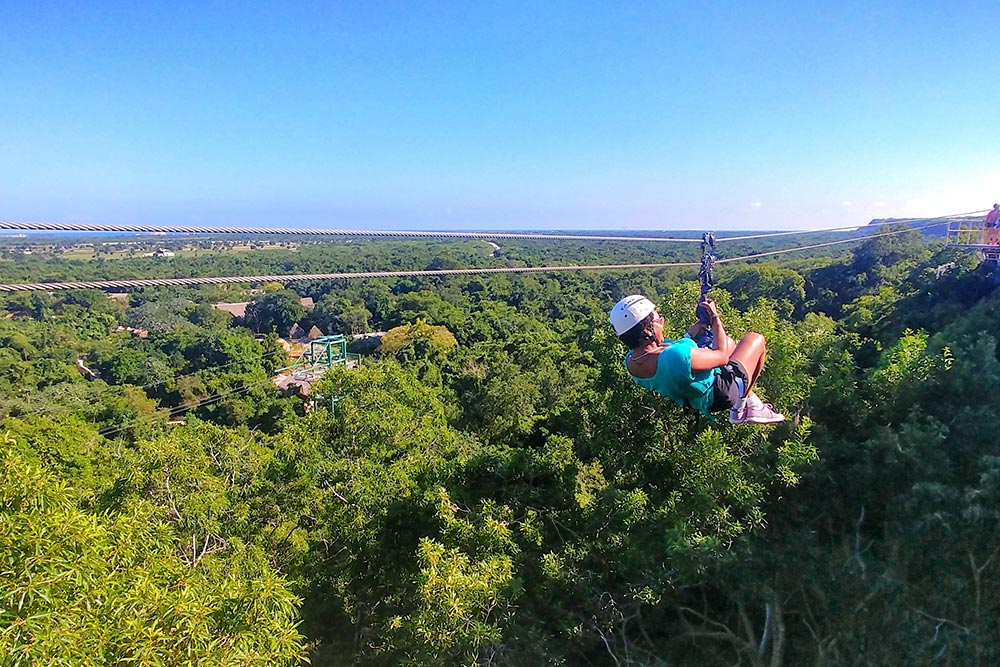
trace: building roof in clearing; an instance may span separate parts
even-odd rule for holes
[[[247,307],[250,302],[237,302],[227,303],[221,302],[213,304],[215,308],[226,312],[235,317],[245,317]],[[314,300],[310,297],[301,297],[299,303],[307,310],[314,308]]]
[[[226,312],[235,317],[244,317],[245,315],[246,308],[249,302],[242,302],[238,303],[218,303],[212,304],[215,308]]]

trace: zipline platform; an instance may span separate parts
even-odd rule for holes
[[[959,219],[950,222],[947,231],[946,244],[951,247],[961,248],[980,252],[985,261],[1000,261],[1000,245],[986,243],[987,231],[980,220]]]
[[[310,411],[313,406],[312,388],[315,382],[319,379],[333,366],[355,367],[360,363],[361,355],[347,352],[347,337],[340,334],[321,336],[309,342],[308,346],[292,365],[278,370],[272,381],[285,395],[297,394],[306,400],[306,410]],[[336,396],[329,397],[331,410],[338,399]]]
[[[279,369],[279,372],[288,371],[308,370],[313,371],[320,369],[324,371],[334,365],[356,366],[360,361],[361,355],[347,352],[347,338],[341,334],[330,335],[320,336],[310,341],[297,360],[291,365],[285,368]]]

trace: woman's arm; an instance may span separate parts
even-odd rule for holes
[[[691,351],[691,369],[697,371],[702,371],[720,367],[728,363],[731,350],[729,348],[729,340],[713,299],[706,299],[703,304],[711,317],[711,326],[713,333],[713,349],[696,348]]]
[[[723,366],[729,361],[729,356],[725,350],[719,350],[703,348],[696,348],[691,350],[691,367],[693,371],[704,371]]]

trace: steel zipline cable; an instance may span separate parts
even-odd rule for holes
[[[99,281],[68,283],[44,283],[17,285],[0,285],[0,291],[54,290],[95,288],[102,289],[121,287],[160,285],[190,285],[303,280],[390,277],[433,276],[589,270],[619,270],[701,266],[699,262],[672,262],[668,263],[539,267],[508,267],[496,268],[347,273],[208,278],[159,279],[126,281]],[[946,216],[905,228],[825,242],[716,260],[719,263],[728,263],[890,236],[945,225],[957,216]],[[248,392],[256,383],[249,383],[204,398],[190,405],[180,405],[168,409],[169,418],[174,418],[193,409],[217,403],[227,398]],[[151,420],[151,417],[140,417],[117,424],[105,426],[98,431],[100,435],[107,438],[114,437],[131,427]],[[175,379],[193,376],[208,370],[224,368],[241,362],[232,362],[182,375],[177,375]],[[145,385],[140,388],[147,388],[170,381],[167,379]],[[754,237],[732,238],[728,240],[740,240],[765,237],[769,235],[758,235]],[[783,232],[772,235],[787,235]],[[867,229],[854,227],[848,229]]]
[[[727,263],[783,254],[799,251],[831,246],[877,238],[897,235],[911,231],[918,231],[950,224],[948,221],[927,224],[920,226],[869,235],[848,239],[798,246],[792,248],[756,253],[733,258],[717,259],[715,263]]]
[[[244,393],[254,388],[255,384],[251,383],[209,396],[191,405],[182,405],[168,408],[168,419],[172,419],[196,408],[215,404],[229,397]],[[114,436],[133,426],[143,423],[156,421],[156,415],[135,418],[119,424],[109,425],[98,429],[98,434],[106,438]]]
[[[428,238],[498,240],[595,240],[672,242],[676,243],[699,242],[697,238],[685,238],[605,235],[496,232],[419,231],[391,230],[280,228],[233,227],[219,226],[176,226],[164,225],[92,224],[0,221],[0,230],[13,231],[63,231],[117,233],[181,234],[188,235],[263,235],[391,238]]]
[[[250,227],[116,224],[31,222],[11,221],[0,221],[0,230],[13,231],[59,231],[80,232],[174,234],[197,235],[207,234],[220,235],[258,235],[399,238],[427,238],[501,240],[558,240],[701,243],[700,236],[688,238],[673,237],[514,232],[427,231],[301,228],[272,228]],[[718,242],[749,240],[772,237],[855,230],[867,225],[851,225],[818,229],[785,231],[717,238]],[[888,220],[879,223],[886,226],[951,220],[985,214],[986,210],[929,218]]]
[[[797,235],[839,231],[851,231],[865,228],[870,225],[854,226],[833,227],[814,230],[803,230],[772,232],[765,233],[717,238],[717,242],[729,242],[760,239],[773,237]],[[890,226],[902,224],[945,223],[972,218],[985,215],[988,211],[982,210],[928,218],[888,220],[881,221],[878,226]],[[924,227],[913,226],[915,229]]]
[[[694,262],[675,262],[671,263],[608,265],[582,265],[523,267],[494,267],[455,269],[354,272],[315,274],[240,276],[192,278],[177,278],[49,283],[0,284],[0,292],[33,291],[53,291],[77,289],[95,289],[110,290],[135,287],[170,286],[193,286],[213,284],[232,284],[321,280],[418,277],[491,274],[622,269],[640,269],[697,266]]]
[[[242,384],[227,390],[217,392],[190,404],[183,404],[160,409],[168,411],[167,419],[174,419],[190,411],[198,408],[217,404],[228,398],[242,394],[257,388],[264,388],[275,389],[270,378],[259,378],[255,380],[246,381]],[[156,414],[142,416],[116,424],[110,424],[98,429],[98,434],[106,438],[111,438],[133,426],[144,423],[151,423],[156,421],[160,418]],[[188,377],[192,375],[217,368],[222,368],[233,365],[232,363],[220,366],[201,369],[195,373],[180,376],[176,378]],[[141,389],[152,386],[151,384],[138,387]],[[274,352],[262,356],[268,356]]]
[[[701,262],[667,262],[601,265],[575,265],[524,267],[492,267],[453,269],[384,271],[307,274],[147,279],[8,284],[0,284],[0,292],[41,291],[56,291],[82,289],[116,290],[132,288],[167,286],[195,286],[215,284],[236,284],[322,280],[425,277],[577,271],[643,270],[670,268],[699,267]],[[745,255],[717,260],[718,263],[728,263],[860,241],[930,228],[947,224],[954,216],[933,219],[942,221],[907,227],[903,229],[856,236],[851,238]]]
[[[188,378],[195,377],[233,367],[263,361],[285,351],[280,348],[262,352],[259,356],[251,359],[239,360],[217,365],[203,367],[196,370],[181,374],[177,374],[158,380],[141,385],[121,384],[108,384],[98,391],[90,400],[96,401],[113,392],[115,388],[126,387],[144,391],[151,388]],[[9,415],[20,419],[31,416],[44,414],[50,412],[51,406],[43,402],[41,406],[32,410],[18,411]]]

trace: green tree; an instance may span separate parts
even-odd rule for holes
[[[254,298],[246,307],[245,322],[255,333],[268,333],[274,331],[283,336],[287,335],[292,326],[304,316],[304,310],[296,293],[289,290],[282,290],[268,292],[261,296]]]
[[[728,291],[732,297],[733,304],[736,308],[745,309],[751,306],[760,298],[764,298],[774,304],[781,316],[788,317],[799,314],[804,308],[806,299],[805,290],[805,278],[794,270],[780,267],[774,263],[767,263],[747,267],[739,270],[722,282],[720,286]]]
[[[409,355],[415,358],[421,358],[429,356],[439,356],[446,353],[457,345],[455,337],[446,327],[431,325],[426,321],[418,318],[415,322],[391,329],[383,336],[379,350],[382,354],[403,355]]]
[[[77,509],[68,485],[8,450],[0,454],[0,518],[7,529],[0,532],[0,552],[4,557],[5,575],[0,581],[0,652],[10,664],[179,664],[187,660],[204,665],[224,665],[248,661],[293,665],[305,661],[304,641],[294,625],[297,602],[282,579],[270,571],[259,553],[237,547],[228,559],[210,554],[212,545],[179,554],[171,527],[156,519],[156,508],[145,502],[129,503],[120,513],[94,514]]]

